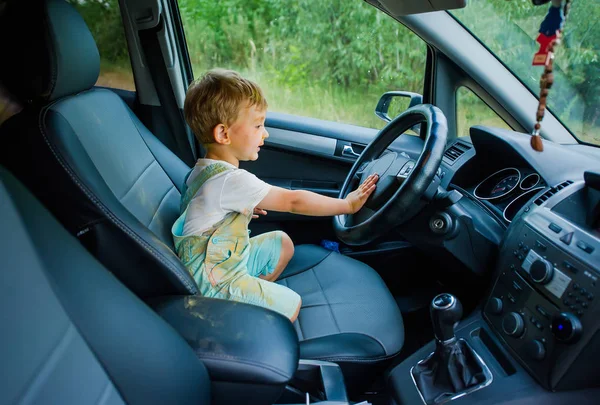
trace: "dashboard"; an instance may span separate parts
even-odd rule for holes
[[[594,367],[600,360],[600,242],[600,158],[573,147],[544,142],[544,152],[536,152],[529,145],[529,137],[506,130],[478,126],[471,128],[470,138],[460,138],[447,148],[441,167],[442,187],[459,191],[462,197],[453,207],[426,213],[453,223],[454,230],[429,242],[429,247],[438,244],[476,273],[490,275],[492,282],[484,300],[483,317],[500,341],[540,385],[551,391],[579,389],[600,386]]]
[[[506,167],[495,172],[488,176],[475,186],[472,192],[476,198],[485,203],[491,204],[491,208],[496,209],[504,221],[510,223],[522,206],[541,190],[548,186],[538,173],[528,168]]]

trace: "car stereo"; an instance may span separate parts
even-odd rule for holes
[[[600,305],[600,235],[594,227],[597,223],[600,192],[582,182],[576,182],[546,199],[534,199],[525,205],[510,226],[500,251],[496,277],[483,311],[484,318],[519,361],[541,385],[550,390],[580,389],[600,386],[596,371],[600,358]]]

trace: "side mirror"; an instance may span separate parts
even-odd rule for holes
[[[382,95],[375,109],[375,114],[384,121],[389,122],[403,111],[416,105],[422,104],[422,95],[415,93],[403,91],[390,91],[392,92],[387,92]],[[395,103],[403,98],[408,98],[408,106],[402,109],[398,108],[400,103]],[[390,106],[393,104],[391,111],[395,111],[393,117],[389,117]]]
[[[386,122],[390,122],[395,117],[406,110],[416,105],[422,104],[423,98],[421,94],[404,91],[390,91],[392,92],[387,92],[382,95],[375,109],[375,114],[380,118]],[[416,124],[412,129],[417,135],[420,134],[420,124]]]

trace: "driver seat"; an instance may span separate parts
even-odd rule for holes
[[[149,131],[116,93],[106,89],[94,87],[99,74],[100,61],[97,47],[85,22],[73,7],[63,0],[48,0],[25,5],[15,1],[2,25],[9,32],[20,32],[19,25],[35,30],[33,43],[21,37],[8,42],[9,54],[0,68],[1,78],[12,93],[24,100],[32,100],[25,110],[5,123],[0,138],[9,143],[0,146],[0,159],[100,261],[132,291],[147,302],[160,295],[197,294],[198,290],[193,280],[174,252],[170,229],[179,213],[179,201],[185,176],[190,169]],[[340,364],[348,385],[368,382],[400,352],[404,342],[403,320],[395,300],[378,274],[364,263],[314,245],[300,245],[278,282],[297,292],[302,298],[302,308],[294,326],[300,340],[300,358],[331,361]]]

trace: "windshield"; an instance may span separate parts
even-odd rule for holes
[[[600,26],[600,0],[574,0],[563,28],[563,41],[557,48],[554,61],[554,72],[555,80],[547,100],[547,107],[570,131],[579,141],[593,144],[600,145]],[[452,11],[451,14],[457,19],[472,33],[530,89],[539,98],[539,82],[544,66],[532,66],[533,55],[541,48],[536,41],[540,24],[548,11],[549,5],[534,6],[530,0],[480,0],[469,2],[466,8]],[[533,121],[535,118],[535,111],[531,111]]]

